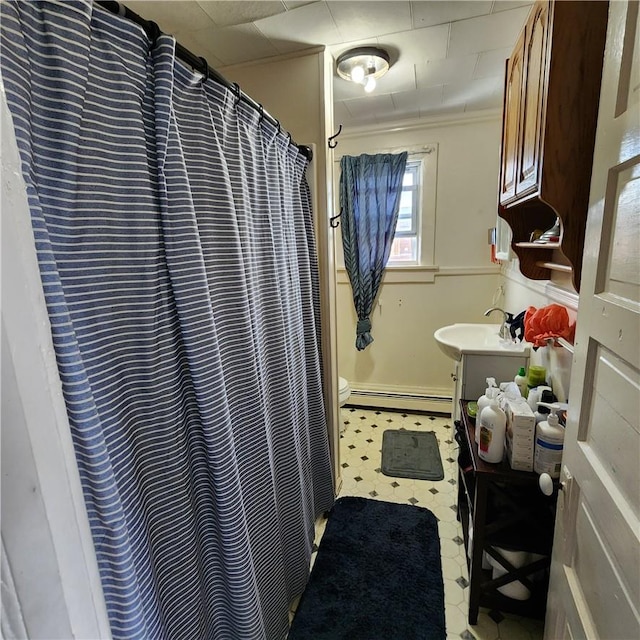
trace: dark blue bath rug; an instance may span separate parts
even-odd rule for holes
[[[337,500],[331,512],[307,586],[300,601],[287,640],[445,640],[445,622],[444,593],[437,519],[428,509],[406,504],[398,504],[355,497],[345,497]]]

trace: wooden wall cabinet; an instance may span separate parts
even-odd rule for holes
[[[539,0],[533,7],[525,26],[506,65],[498,212],[509,224],[513,233],[512,248],[519,259],[521,272],[531,279],[550,279],[552,269],[572,272],[574,287],[579,290],[582,255],[586,222],[608,10],[608,2],[593,1]],[[534,230],[545,231],[554,226],[557,216],[561,222],[561,237],[558,243],[537,244],[530,241]]]

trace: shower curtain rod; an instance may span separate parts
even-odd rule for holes
[[[218,83],[233,91],[236,95],[238,100],[241,100],[260,113],[260,117],[265,119],[281,130],[280,122],[264,110],[263,106],[252,99],[241,90],[238,84],[230,82],[208,64],[205,58],[196,56],[176,41],[176,55],[195,70],[201,73],[207,78],[211,78]],[[155,22],[146,20],[125,6],[114,0],[95,0],[97,4],[112,13],[128,18],[142,27],[153,44],[163,32]],[[297,147],[302,154],[311,162],[313,155],[311,147],[296,144],[289,134],[290,143]]]

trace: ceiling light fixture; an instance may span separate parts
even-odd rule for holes
[[[390,58],[388,53],[383,49],[376,47],[359,47],[347,51],[340,55],[337,60],[337,72],[340,77],[348,81],[363,84],[366,92],[370,93],[376,88],[376,80],[384,75],[390,69]]]

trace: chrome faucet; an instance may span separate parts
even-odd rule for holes
[[[511,341],[511,337],[509,329],[507,322],[509,318],[509,314],[502,309],[497,307],[493,307],[484,312],[484,316],[488,317],[492,312],[497,311],[503,314],[503,318],[499,330],[499,337],[505,340]]]

